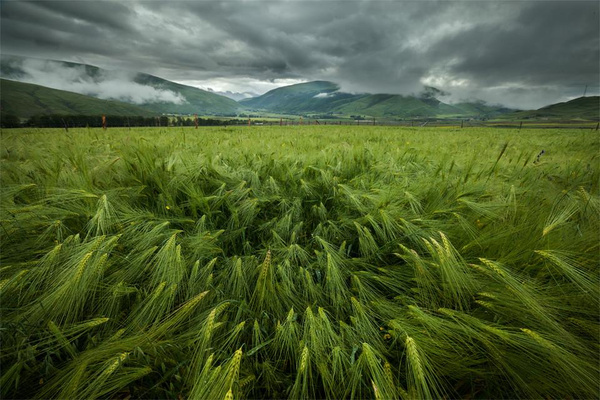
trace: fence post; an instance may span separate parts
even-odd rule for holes
[[[64,128],[66,132],[67,134],[68,132],[68,126],[66,122],[62,117],[61,120],[63,122]]]

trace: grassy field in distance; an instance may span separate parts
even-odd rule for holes
[[[594,398],[599,391],[600,245],[600,134],[590,129],[423,128],[372,126],[231,127],[100,129],[3,129],[0,134],[0,301],[2,345],[0,387],[2,398],[291,398],[417,399],[432,398]]]

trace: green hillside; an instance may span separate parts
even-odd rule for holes
[[[242,107],[233,99],[193,87],[180,84],[151,75],[140,73],[134,79],[136,83],[151,86],[158,89],[169,90],[180,94],[186,99],[186,103],[180,104],[160,102],[143,104],[144,108],[161,113],[195,114],[211,114],[215,115],[236,114]]]
[[[143,73],[135,73],[132,79],[135,83],[173,92],[179,94],[185,99],[185,103],[179,104],[167,102],[156,102],[136,105],[142,107],[155,114],[191,114],[196,113],[204,115],[227,115],[236,114],[238,110],[242,108],[239,103],[227,97],[197,88],[176,83],[151,75]],[[89,65],[55,60],[37,60],[49,63],[55,68],[79,68],[84,79],[88,79],[101,86],[105,81],[109,81],[117,74],[121,80],[122,78],[118,71],[111,71]],[[25,80],[26,73],[21,67],[24,61],[29,59],[19,56],[3,55],[0,65],[0,71],[3,78],[8,78],[17,81]]]
[[[75,93],[53,89],[37,85],[13,81],[0,78],[0,104],[2,113],[27,118],[34,115],[47,114],[82,115],[92,115],[107,114],[119,116],[150,116],[156,113],[140,107],[126,103],[115,101],[103,100]]]
[[[581,97],[570,101],[553,104],[536,110],[515,112],[503,115],[500,119],[520,120],[537,119],[546,120],[585,120],[598,121],[600,118],[600,96],[590,96],[588,97]]]
[[[447,116],[461,114],[461,111],[451,106],[433,99],[421,99],[416,97],[385,94],[375,94],[366,96],[344,105],[338,108],[338,111],[347,114],[364,114],[377,117],[393,117],[410,118]]]
[[[482,118],[492,118],[508,113],[514,112],[514,110],[509,108],[496,105],[492,106],[484,102],[480,101],[476,101],[474,102],[467,102],[452,104],[453,107],[460,110],[464,114],[475,116]]]
[[[498,106],[490,106],[483,103],[462,103],[458,105],[451,105],[443,103],[431,95],[421,97],[390,94],[351,94],[338,91],[339,87],[336,83],[322,81],[317,81],[288,86],[272,90],[261,96],[240,101],[240,103],[251,109],[285,113],[309,113],[313,112],[349,115],[360,115],[381,118],[440,118],[487,117],[500,114],[511,110]],[[434,88],[429,88],[431,93],[442,93]]]
[[[274,89],[260,96],[254,98],[241,100],[239,103],[249,108],[267,110],[276,112],[293,113],[316,111],[317,112],[325,112],[335,108],[336,101],[352,99],[357,96],[336,92],[340,89],[337,84],[325,81],[315,81],[311,82],[292,85]]]

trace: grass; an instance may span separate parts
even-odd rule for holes
[[[1,359],[0,387],[4,398],[376,398],[593,398],[598,394],[600,207],[599,133],[587,130],[520,130],[369,127],[296,126],[137,129],[3,130],[1,134],[0,261]]]

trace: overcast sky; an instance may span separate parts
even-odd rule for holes
[[[599,1],[553,1],[275,1],[58,1],[2,1],[1,6],[1,53],[88,63],[105,68],[146,72],[185,84],[222,91],[263,93],[275,87],[310,80],[330,80],[340,84],[344,91],[409,94],[420,92],[423,85],[434,86],[451,94],[445,100],[478,99],[515,107],[532,108],[581,96],[588,84],[587,95],[599,93],[600,61]]]

